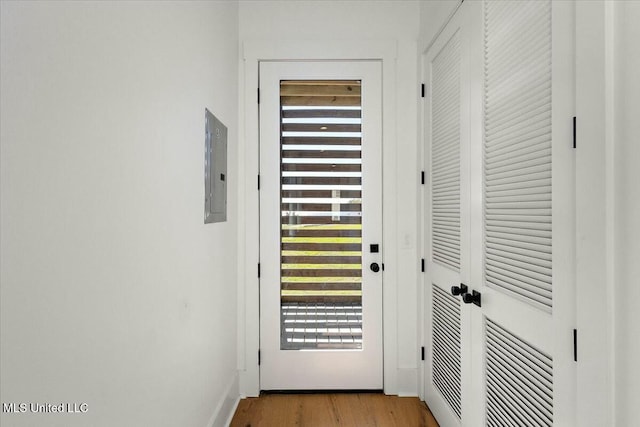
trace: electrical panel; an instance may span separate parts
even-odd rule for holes
[[[224,222],[227,218],[227,128],[207,109],[205,109],[205,157],[204,162],[205,170],[204,174],[205,182],[205,208],[204,223]]]

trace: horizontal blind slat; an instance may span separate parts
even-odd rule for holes
[[[361,295],[362,269],[362,221],[361,186],[362,182],[360,81],[281,81],[281,88],[281,216],[281,299],[288,302],[323,302],[358,301]]]

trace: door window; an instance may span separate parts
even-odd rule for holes
[[[281,127],[281,235],[281,349],[358,349],[362,347],[362,207],[361,110],[360,81],[338,81],[286,80],[280,82]]]

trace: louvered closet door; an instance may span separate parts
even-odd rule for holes
[[[575,386],[572,333],[574,325],[573,236],[572,145],[572,3],[540,1],[484,1],[482,14],[483,28],[483,87],[482,143],[472,147],[472,158],[481,159],[472,169],[472,193],[482,195],[482,202],[472,205],[472,229],[479,231],[472,242],[472,253],[480,262],[474,263],[470,288],[481,292],[481,308],[471,304],[473,395],[483,397],[472,406],[478,425],[501,426],[574,426]]]
[[[427,205],[425,223],[427,256],[425,281],[426,295],[426,351],[424,375],[425,399],[441,425],[460,425],[466,416],[465,390],[469,381],[469,310],[464,310],[459,297],[451,294],[451,288],[469,281],[469,114],[468,103],[464,102],[469,96],[469,53],[470,36],[466,22],[473,13],[480,13],[479,5],[467,1],[427,52],[424,65],[427,94],[425,101],[425,116],[427,123],[425,135],[425,163],[427,172],[426,193]]]

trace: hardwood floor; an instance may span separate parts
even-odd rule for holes
[[[280,427],[299,426],[306,427],[351,426],[356,427],[375,426],[422,427],[439,427],[426,405],[417,398],[409,397],[386,396],[380,393],[345,393],[315,394],[264,394],[257,398],[247,398],[241,400],[230,425],[232,427]]]

